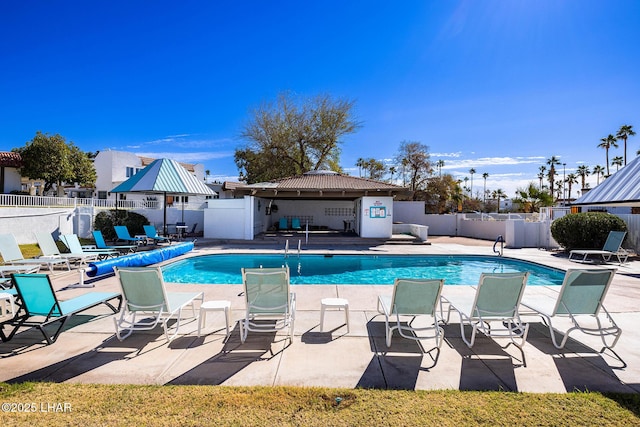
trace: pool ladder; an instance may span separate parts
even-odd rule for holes
[[[284,254],[284,255],[286,259],[289,255],[289,241],[287,238],[285,245]],[[301,247],[301,240],[299,240],[298,243],[297,253],[298,257],[300,257]]]
[[[493,251],[494,253],[498,253],[498,256],[502,257],[503,256],[504,242],[505,242],[503,237],[502,235],[498,235],[494,243],[493,247]],[[500,244],[500,248],[498,249],[496,249],[496,247],[499,242]]]

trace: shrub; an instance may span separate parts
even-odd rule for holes
[[[101,231],[106,240],[114,240],[116,237],[115,231],[113,227],[117,225],[126,225],[131,235],[140,234],[144,234],[143,225],[149,224],[148,218],[140,214],[123,210],[112,210],[110,211],[103,211],[97,214],[94,221],[94,229]]]
[[[551,234],[556,241],[568,251],[574,249],[602,249],[610,231],[627,231],[626,225],[622,219],[614,215],[601,212],[588,212],[584,213],[569,214],[554,221],[551,225]]]

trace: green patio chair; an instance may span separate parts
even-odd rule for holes
[[[2,325],[0,329],[0,338],[4,341],[10,340],[20,328],[24,326],[37,328],[41,332],[48,344],[54,343],[62,331],[67,321],[74,315],[104,303],[115,313],[119,311],[122,301],[122,297],[119,293],[105,292],[91,292],[63,301],[59,301],[47,274],[37,274],[11,274],[17,296],[16,300],[19,306],[18,312],[13,320]],[[12,328],[7,335],[4,330],[5,325]],[[108,301],[117,300],[119,305],[114,305]],[[51,326],[57,323],[57,327]]]
[[[569,256],[569,260],[586,263],[589,259],[589,256],[596,255],[601,256],[604,262],[610,262],[611,258],[615,256],[619,264],[621,265],[628,260],[629,252],[621,246],[627,233],[626,231],[610,231],[603,247],[602,250],[571,250]],[[574,255],[582,256],[582,258],[575,259]]]
[[[552,342],[556,348],[561,349],[565,346],[571,332],[578,330],[586,334],[600,337],[604,346],[599,352],[603,352],[607,348],[611,350],[616,344],[621,335],[622,331],[604,307],[603,302],[617,269],[568,269],[557,299],[542,296],[524,295],[522,302],[523,306],[532,310],[540,316],[549,329]],[[561,317],[569,318],[573,325],[564,334],[560,333],[562,340],[558,342],[552,323],[552,318]],[[596,327],[586,326],[579,321],[589,318],[595,320]],[[609,345],[605,338],[612,336],[615,338]],[[602,311],[605,316],[600,316]]]
[[[444,331],[438,324],[437,308],[439,304],[444,281],[439,279],[395,279],[392,296],[378,296],[378,312],[385,315],[386,346],[390,348],[393,331],[397,330],[400,336],[408,339],[419,340],[431,338],[435,338],[437,347],[440,348],[444,335]],[[430,316],[433,320],[432,326],[420,327],[415,327],[411,324],[419,316]],[[433,331],[433,335],[423,336],[418,336],[416,332]],[[401,318],[411,318],[406,324],[401,324]],[[390,322],[391,318],[395,318],[395,325]]]
[[[276,332],[288,328],[288,338],[293,342],[295,315],[295,293],[290,292],[290,279],[288,266],[281,268],[242,268],[242,273],[246,310],[244,319],[240,320],[240,330],[241,342],[245,342],[249,331],[256,332]]]
[[[451,311],[458,311],[460,318],[460,326],[462,339],[469,348],[473,347],[478,330],[488,337],[499,338],[509,338],[512,343],[521,350],[526,341],[529,325],[522,322],[520,318],[519,307],[529,273],[482,273],[477,288],[472,292],[443,292],[442,301],[449,304],[446,322],[448,324]],[[465,326],[472,326],[471,336],[467,338],[465,331]]]
[[[131,335],[134,330],[150,330],[161,324],[168,342],[176,337],[183,317],[182,310],[190,306],[192,313],[191,317],[197,320],[200,312],[195,307],[195,301],[199,300],[202,304],[204,297],[204,292],[167,292],[160,267],[113,267],[121,287],[124,300],[120,314],[114,319],[117,338],[121,341]],[[176,320],[175,329],[170,336],[168,322],[171,318]]]

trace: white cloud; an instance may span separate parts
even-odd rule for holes
[[[180,162],[193,163],[200,163],[211,160],[233,157],[234,152],[228,151],[222,151],[218,152],[214,151],[210,151],[206,152],[137,152],[136,155],[140,156],[156,158],[170,158]]]

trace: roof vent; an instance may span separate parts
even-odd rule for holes
[[[305,175],[338,175],[338,172],[333,171],[329,170],[312,170],[302,174]]]

